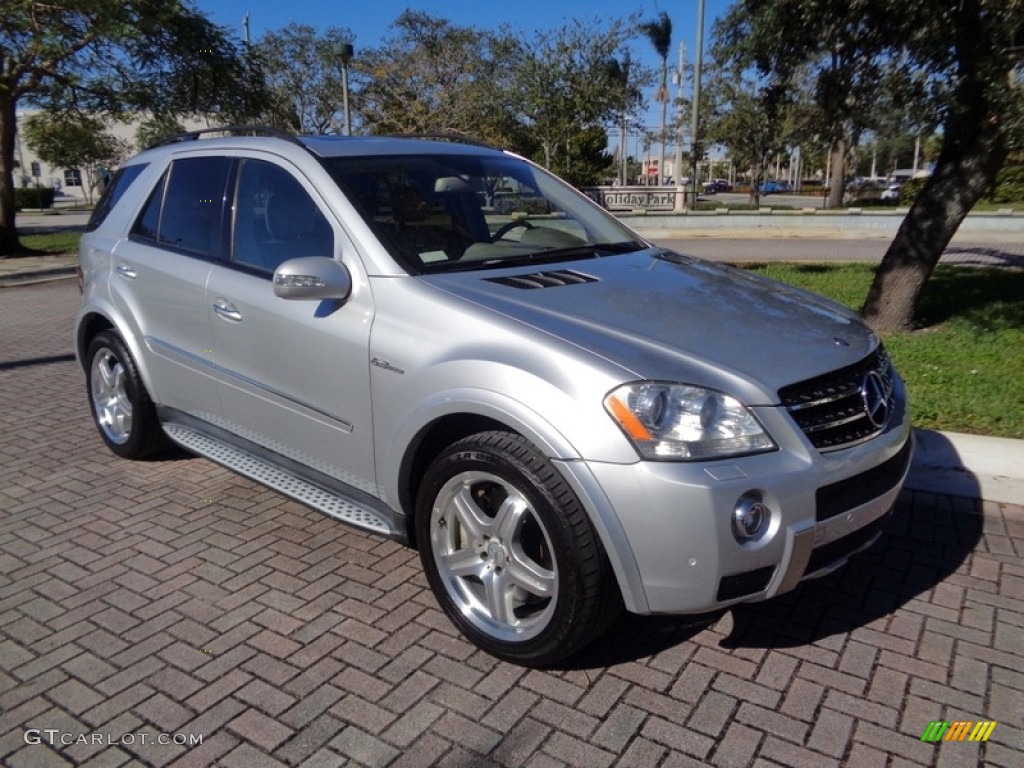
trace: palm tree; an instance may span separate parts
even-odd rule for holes
[[[670,99],[667,85],[668,55],[671,47],[672,27],[671,19],[666,12],[662,11],[657,19],[640,25],[640,31],[647,36],[661,60],[660,83],[653,98],[661,104],[660,117],[660,150],[658,172],[660,185],[665,166],[665,130],[667,105]],[[677,176],[680,169],[676,169]]]

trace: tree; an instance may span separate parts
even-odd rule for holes
[[[636,73],[628,50],[621,56],[608,58],[605,69],[605,77],[615,102],[613,109],[615,120],[619,130],[619,136],[617,156],[617,177],[619,185],[626,185],[631,177],[627,147],[628,125],[631,117],[635,115],[643,101],[640,85],[635,79]]]
[[[128,143],[107,133],[101,120],[91,116],[80,114],[56,114],[39,111],[25,119],[24,130],[26,142],[44,162],[57,167],[84,169],[87,200],[92,203],[92,190],[96,186],[98,170],[114,166],[130,153]]]
[[[1022,61],[1021,35],[1024,28],[1024,0],[969,0],[940,4],[925,0],[904,0],[901,4],[871,0],[741,0],[731,11],[722,32],[737,61],[744,58],[766,76],[785,83],[797,67],[810,64],[817,66],[817,103],[829,118],[837,158],[845,157],[838,142],[848,140],[852,127],[869,125],[866,115],[878,94],[888,90],[897,98],[935,117],[944,137],[934,171],[901,225],[880,266],[861,312],[880,332],[911,329],[920,293],[944,250],[968,211],[992,184],[1011,147],[1021,142],[1024,120],[1024,95],[1010,77]]]
[[[663,176],[665,167],[666,118],[667,105],[670,100],[667,82],[668,56],[671,47],[672,29],[671,19],[666,12],[662,11],[657,20],[644,23],[640,25],[640,29],[648,38],[661,60],[659,85],[655,93],[654,100],[661,105],[660,110],[660,116],[659,139],[660,147],[658,171],[659,176]]]
[[[265,78],[270,102],[265,118],[269,124],[297,133],[310,134],[340,133],[343,119],[342,111],[343,73],[338,51],[342,44],[355,42],[355,35],[346,28],[330,27],[321,35],[310,25],[293,23],[279,31],[266,33],[255,47],[255,53]]]
[[[460,26],[425,13],[406,10],[391,26],[392,32],[380,47],[366,51],[360,58],[357,73],[361,84],[359,109],[364,124],[370,132],[415,134],[434,133],[463,135],[498,145],[522,149],[528,144],[518,112],[512,77],[522,55],[522,47],[507,30],[486,31]]]
[[[139,150],[145,149],[160,140],[185,131],[185,127],[174,115],[165,113],[148,116],[142,120],[136,129],[135,136],[136,145]]]
[[[921,292],[949,242],[972,207],[991,188],[1011,149],[1024,146],[1024,91],[1013,77],[1022,60],[1021,35],[1024,30],[1024,4],[1019,0],[966,0],[944,6],[938,14],[932,5],[920,1],[904,9],[904,28],[916,32],[907,49],[919,71],[929,74],[930,102],[940,118],[942,140],[935,168],[902,223],[880,265],[861,311],[878,331],[911,330]],[[881,25],[889,21],[884,17],[875,22]]]
[[[708,142],[725,147],[736,164],[749,169],[751,180],[751,202],[759,203],[761,182],[765,179],[768,163],[785,145],[784,135],[786,102],[784,93],[780,88],[766,87],[739,73],[735,76],[721,76],[713,78],[708,93],[712,94],[715,104],[705,132]]]
[[[0,35],[0,255],[21,252],[15,226],[13,171],[17,107],[25,102],[59,111],[68,109],[103,114],[158,108],[199,113],[238,114],[250,98],[239,87],[247,81],[243,58],[227,34],[191,6],[177,0],[5,0]]]
[[[796,82],[809,72],[814,79],[814,97],[821,114],[821,133],[831,147],[832,183],[826,207],[839,207],[842,202],[846,162],[850,150],[868,120],[882,80],[895,64],[887,55],[879,55],[880,31],[874,29],[865,17],[865,8],[877,0],[740,0],[715,27],[717,55],[737,68],[754,67],[779,87]]]
[[[571,166],[564,170],[560,169],[560,175],[567,181],[577,187],[595,186],[601,184],[605,178],[609,176],[613,159],[607,151],[608,141],[607,131],[601,126],[593,125],[581,129],[573,134],[570,148]]]
[[[635,19],[587,23],[574,22],[552,31],[538,34],[515,73],[517,102],[540,149],[538,160],[547,168],[561,174],[571,175],[573,136],[582,129],[616,121],[632,101],[633,90],[651,82],[651,72],[633,61],[626,77],[610,63],[625,45],[631,29],[635,29]]]

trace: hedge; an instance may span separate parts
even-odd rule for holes
[[[55,190],[50,187],[26,187],[22,188],[15,188],[15,210],[30,209],[47,209],[53,207],[54,196]]]

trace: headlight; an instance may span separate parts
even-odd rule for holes
[[[750,411],[735,398],[710,389],[674,383],[644,381],[621,386],[606,396],[604,403],[608,412],[632,442],[643,458],[659,460],[698,460],[764,452],[776,449],[776,445]]]

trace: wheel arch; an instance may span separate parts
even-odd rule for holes
[[[494,430],[500,430],[521,434],[520,432],[496,419],[476,413],[463,412],[444,415],[423,426],[411,441],[403,457],[399,470],[398,488],[400,505],[404,511],[409,545],[414,549],[418,548],[415,532],[415,514],[416,500],[424,473],[431,462],[447,446],[469,435]]]
[[[426,468],[445,447],[469,435],[487,431],[498,430],[520,435],[534,444],[550,461],[576,494],[592,524],[612,566],[615,584],[628,610],[645,613],[647,604],[639,569],[620,522],[593,476],[574,456],[567,461],[561,459],[528,428],[517,428],[511,419],[503,419],[495,414],[485,414],[466,410],[440,415],[423,425],[409,442],[399,467],[397,494],[404,514],[408,546],[418,550],[416,531],[416,501]]]
[[[113,323],[104,315],[98,312],[90,312],[81,318],[77,326],[76,339],[76,356],[80,365],[84,368],[87,364],[86,354],[93,337],[106,330],[116,329]]]

